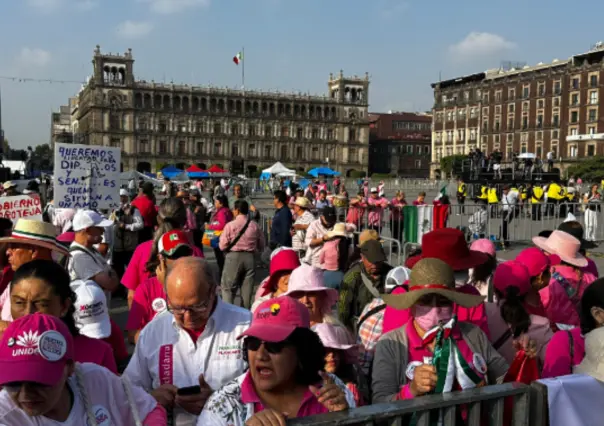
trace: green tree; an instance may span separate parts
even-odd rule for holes
[[[604,157],[602,156],[587,158],[568,168],[568,176],[582,177],[580,178],[586,182],[600,182],[604,177]]]
[[[440,163],[441,175],[444,177],[450,176],[455,170],[457,164],[461,165],[461,162],[466,159],[467,159],[467,155],[450,155],[452,156],[441,157]]]

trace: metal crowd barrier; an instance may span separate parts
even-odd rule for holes
[[[533,416],[537,418],[539,413],[531,414],[531,387],[518,383],[507,383],[499,385],[488,386],[464,391],[430,395],[408,400],[366,406],[337,413],[331,413],[291,420],[287,422],[288,426],[339,426],[393,424],[400,426],[408,425],[412,415],[416,416],[418,426],[430,426],[430,413],[438,410],[442,413],[443,419],[442,426],[456,426],[458,413],[462,405],[467,406],[468,419],[465,423],[468,426],[482,426],[484,416],[488,417],[488,424],[492,426],[510,426],[510,423],[504,423],[504,414],[510,416],[512,426],[521,426],[536,424],[529,421]],[[514,399],[511,412],[504,412],[508,407],[505,403],[507,397]]]

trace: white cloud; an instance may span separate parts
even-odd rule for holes
[[[42,12],[49,12],[55,10],[63,4],[63,0],[27,0],[27,4],[32,8],[36,10]]]
[[[140,2],[148,4],[153,12],[161,14],[173,14],[185,11],[185,10],[198,7],[205,7],[209,6],[211,0],[137,0]]]
[[[503,37],[499,35],[485,32],[471,32],[462,40],[460,42],[449,47],[449,53],[456,57],[461,57],[465,58],[474,57],[485,55],[489,55],[516,48],[516,43],[507,40]]]
[[[17,65],[21,67],[28,68],[32,67],[39,68],[45,67],[52,59],[51,53],[42,49],[38,48],[32,48],[24,47],[20,52],[16,60]]]
[[[153,29],[153,24],[149,22],[127,20],[119,24],[116,30],[116,33],[119,37],[133,39],[137,38],[141,38],[149,34]]]

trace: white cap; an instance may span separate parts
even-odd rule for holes
[[[379,190],[375,187],[371,187],[370,192],[373,193],[377,193],[378,191]]]
[[[107,227],[113,225],[113,221],[107,219],[98,213],[91,210],[78,210],[75,215],[72,221],[73,229],[76,232],[87,229],[91,227]]]
[[[111,325],[106,297],[101,287],[93,281],[79,281],[74,281],[70,284],[76,295],[75,310],[74,317],[76,325],[79,329],[81,334],[94,339],[103,339],[109,337],[111,333]]]
[[[577,220],[576,216],[569,212],[564,222],[577,221]]]
[[[121,188],[119,192],[119,195],[122,196],[129,196],[129,193],[127,189],[123,188]]]
[[[392,269],[388,272],[385,281],[385,290],[390,291],[398,286],[402,286],[405,282],[409,280],[410,276],[410,269],[400,266]]]

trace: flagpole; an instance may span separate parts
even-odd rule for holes
[[[244,49],[244,47],[242,47],[242,68],[241,66],[242,73],[241,77],[242,81],[242,90],[245,90],[245,65],[246,59]]]

